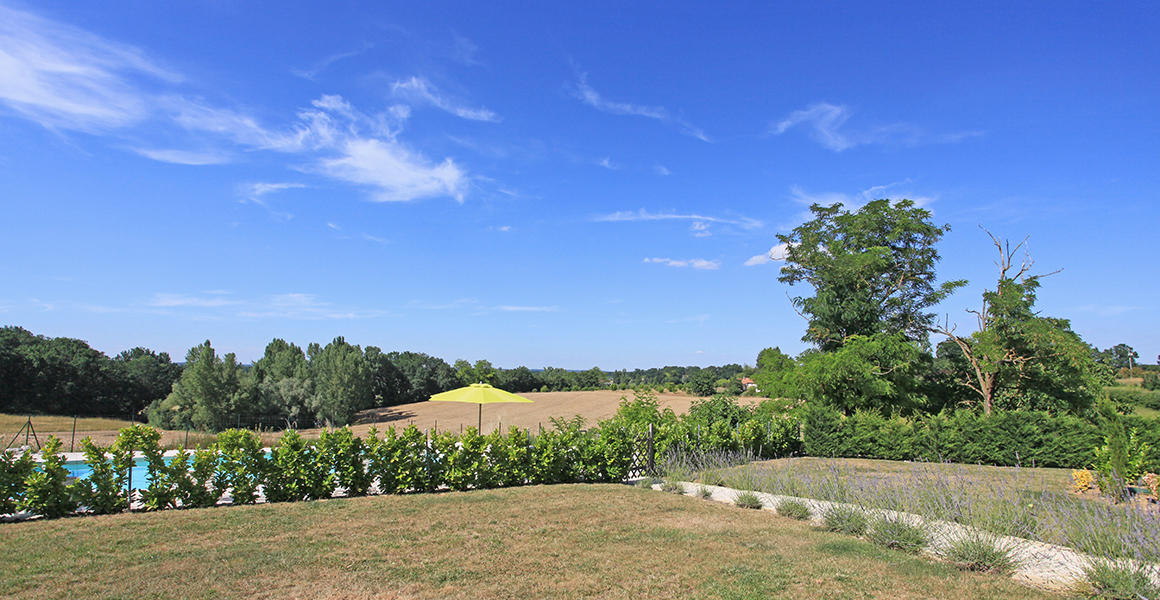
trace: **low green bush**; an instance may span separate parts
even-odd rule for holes
[[[330,432],[324,431],[320,434],[319,444],[322,461],[333,472],[335,485],[344,489],[348,496],[362,496],[367,494],[373,480],[366,467],[366,456],[365,447],[361,438],[355,437],[350,427],[344,427]]]
[[[74,497],[78,505],[85,507],[93,514],[108,514],[123,511],[126,507],[127,499],[124,492],[127,481],[127,470],[116,465],[126,466],[129,462],[126,451],[117,447],[100,447],[87,436],[81,442],[86,464],[90,469],[90,474],[74,484]]]
[[[228,429],[218,434],[217,447],[220,457],[214,477],[214,484],[219,497],[228,491],[234,504],[251,504],[256,501],[258,487],[262,484],[266,471],[266,460],[258,436],[249,430]]]
[[[661,485],[661,491],[678,495],[683,495],[685,491],[684,485],[678,481],[666,480]]]
[[[121,431],[113,447],[103,448],[83,441],[92,474],[70,486],[56,439],[45,447],[44,462],[39,468],[29,452],[0,455],[0,515],[25,510],[54,518],[74,511],[78,503],[95,513],[117,512],[128,507],[126,489],[134,451],[146,458],[150,482],[132,482],[147,510],[215,505],[227,493],[235,504],[254,503],[260,489],[268,502],[297,501],[330,498],[339,487],[349,495],[433,491],[443,488],[462,490],[530,484],[624,481],[640,441],[631,427],[583,430],[583,419],[553,420],[554,428],[533,437],[529,431],[512,428],[506,436],[497,431],[483,437],[472,427],[460,436],[445,431],[430,437],[411,425],[399,433],[390,427],[383,438],[373,428],[365,440],[354,436],[350,427],[321,433],[317,443],[308,443],[295,431],[286,431],[266,456],[254,432],[228,429],[195,451],[166,458],[159,445],[160,432],[138,424]]]

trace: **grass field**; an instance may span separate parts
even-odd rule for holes
[[[427,495],[394,496],[78,518],[0,525],[0,544],[9,550],[0,579],[0,596],[11,598],[711,598],[741,599],[890,598],[988,599],[1053,597],[1000,577],[959,571],[951,566],[877,547],[857,538],[815,530],[810,525],[773,514],[618,485],[561,485]]]

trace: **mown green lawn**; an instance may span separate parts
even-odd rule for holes
[[[880,548],[857,538],[820,531],[807,524],[759,511],[620,485],[559,485],[425,495],[384,496],[311,502],[126,514],[0,525],[0,543],[8,550],[0,576],[0,596],[7,598],[683,598],[765,599],[865,598],[1016,599],[1053,597],[998,576],[957,571],[953,566]]]

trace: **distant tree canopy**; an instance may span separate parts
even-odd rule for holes
[[[1131,369],[1136,366],[1139,355],[1131,346],[1121,343],[1111,348],[1101,351],[1092,347],[1093,358],[1097,363],[1110,366],[1117,371],[1124,369]]]
[[[39,414],[129,416],[168,394],[173,383],[181,374],[181,366],[172,363],[168,354],[155,352],[140,347],[122,352],[111,359],[82,340],[64,337],[52,338],[34,334],[20,327],[7,326],[0,329],[0,412]]]

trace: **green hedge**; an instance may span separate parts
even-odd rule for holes
[[[1094,424],[1074,417],[1027,411],[996,413],[986,417],[966,410],[920,418],[888,417],[872,412],[858,412],[848,417],[827,407],[814,407],[808,411],[804,421],[804,450],[807,455],[826,457],[855,457],[897,460],[944,461],[966,464],[1080,468],[1090,465],[1094,457],[1093,449],[1103,444],[1103,436]],[[1151,443],[1152,435],[1160,436],[1160,431],[1153,425],[1142,436]],[[1127,427],[1148,425],[1145,421],[1127,420]]]
[[[23,511],[48,517],[65,516],[79,510],[87,515],[120,512],[130,503],[125,489],[131,453],[138,452],[146,459],[150,483],[134,482],[135,496],[147,510],[212,506],[228,495],[234,504],[254,503],[261,491],[268,503],[331,498],[339,487],[349,496],[433,491],[442,488],[461,490],[539,484],[622,481],[628,477],[634,448],[640,443],[635,432],[623,426],[581,431],[579,421],[557,422],[557,428],[535,435],[513,427],[506,435],[499,432],[483,435],[470,427],[461,435],[445,432],[430,436],[411,426],[398,433],[390,427],[383,438],[373,429],[367,439],[355,437],[349,427],[322,434],[316,444],[308,444],[295,431],[287,431],[266,457],[255,434],[242,429],[221,432],[214,444],[166,461],[159,445],[160,433],[153,428],[136,425],[122,430],[112,447],[99,447],[86,438],[83,444],[92,475],[67,483],[59,439],[51,437],[41,453],[42,463],[33,463],[31,453],[0,452],[0,515]]]

